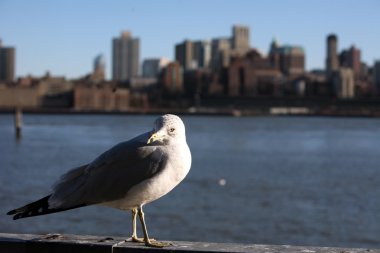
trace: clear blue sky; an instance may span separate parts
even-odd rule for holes
[[[66,0],[62,1],[46,0],[0,0],[0,36],[5,46],[16,46],[16,76],[30,75],[41,76],[48,70],[54,75],[64,75],[70,78],[80,77],[91,71],[94,57],[101,53],[106,57],[107,74],[110,78],[111,62],[111,38],[118,36],[122,30],[129,30],[141,40],[141,60],[150,57],[174,57],[174,44],[186,39],[208,39],[221,36],[230,36],[232,24],[248,25],[251,30],[251,46],[257,48],[266,53],[272,38],[276,37],[281,44],[293,44],[303,46],[306,52],[306,69],[324,68],[326,35],[333,32],[338,35],[339,51],[354,44],[362,50],[362,60],[372,66],[375,59],[380,59],[380,0],[252,0],[140,0],[136,1],[120,0]]]

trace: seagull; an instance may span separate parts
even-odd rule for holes
[[[132,242],[139,242],[151,247],[165,247],[171,244],[154,240],[149,237],[144,217],[143,206],[165,195],[181,182],[189,172],[191,165],[191,153],[186,141],[185,128],[184,123],[177,115],[167,114],[159,117],[155,120],[153,130],[142,134],[130,140],[120,143],[103,153],[90,163],[73,169],[62,175],[52,188],[51,194],[17,209],[11,210],[6,214],[13,215],[13,220],[29,217],[54,213],[91,205],[101,205],[132,212]],[[141,224],[144,237],[138,239],[136,229],[136,220],[138,215]]]

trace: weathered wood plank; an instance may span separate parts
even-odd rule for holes
[[[176,241],[170,242],[174,245],[161,249],[149,248],[140,243],[125,242],[125,238],[119,237],[106,237],[86,235],[66,235],[52,234],[44,235],[22,234],[14,234],[0,233],[0,252],[19,253],[42,253],[55,252],[59,253],[63,252],[78,253],[90,252],[101,253],[124,253],[128,252],[137,253],[150,253],[148,252],[171,253],[175,252],[184,253],[204,253],[225,252],[240,253],[244,252],[255,253],[380,253],[380,249],[365,249],[343,248],[321,247],[294,246],[284,245],[264,245],[246,244],[224,243],[190,242]]]

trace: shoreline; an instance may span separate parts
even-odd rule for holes
[[[181,115],[208,116],[221,116],[244,117],[269,116],[299,116],[322,117],[355,117],[380,118],[380,108],[339,108],[332,106],[319,108],[301,107],[274,106],[272,107],[260,107],[248,109],[218,108],[206,107],[196,108],[192,107],[188,108],[151,108],[147,109],[139,108],[131,108],[127,110],[120,111],[98,110],[78,110],[70,108],[22,108],[22,113],[27,114],[52,114],[57,115],[61,114],[82,115],[158,115],[170,113]],[[17,108],[0,108],[0,114],[14,114]]]

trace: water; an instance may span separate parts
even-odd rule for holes
[[[187,129],[188,142],[193,156],[192,169],[184,182],[169,194],[145,207],[148,228],[151,236],[159,239],[174,240],[332,246],[380,248],[380,119],[359,118],[255,117],[247,118],[183,116]],[[21,233],[62,233],[130,236],[131,225],[130,214],[105,207],[88,207],[56,214],[14,221],[4,214],[9,210],[48,194],[51,184],[68,169],[90,161],[96,156],[113,145],[150,129],[155,116],[35,115],[24,115],[24,124],[21,141],[15,142],[12,115],[0,115],[0,232]]]

